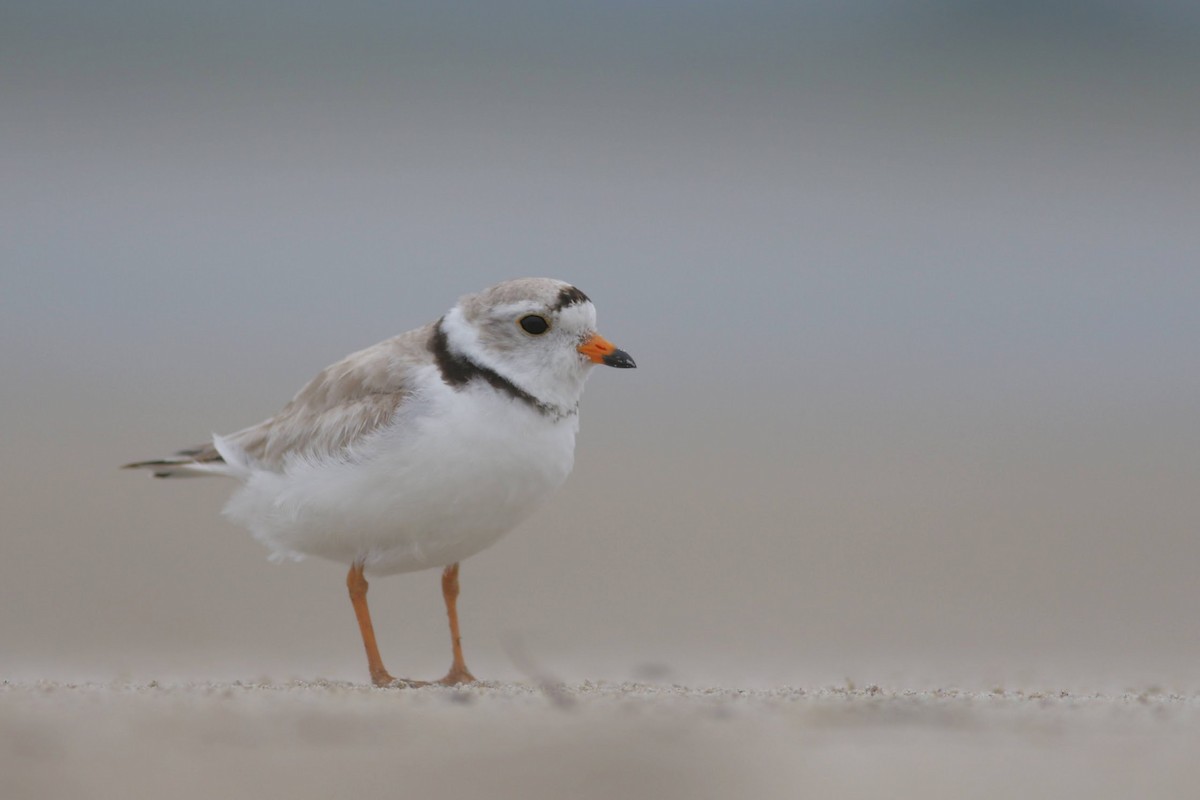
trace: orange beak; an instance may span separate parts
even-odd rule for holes
[[[593,334],[578,346],[577,350],[593,362],[619,368],[633,368],[637,365],[629,354],[617,348],[613,344],[597,333]]]

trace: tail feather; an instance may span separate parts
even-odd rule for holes
[[[226,474],[228,470],[224,459],[211,443],[178,451],[174,457],[123,464],[122,469],[150,469],[154,478],[183,477],[198,477],[208,475]]]

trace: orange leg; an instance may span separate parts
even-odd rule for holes
[[[424,685],[420,682],[394,679],[387,671],[382,662],[375,637],[367,603],[368,583],[363,574],[363,565],[354,563],[350,568],[347,578],[347,586],[359,625],[368,660],[369,668],[373,684],[380,687],[394,686],[398,685],[411,686]]]
[[[448,617],[452,641],[453,657],[452,665],[446,676],[438,682],[444,685],[454,685],[475,682],[475,678],[466,667],[463,655],[457,612],[457,599],[459,592],[458,578],[459,566],[457,562],[445,568],[442,578],[442,589]]]

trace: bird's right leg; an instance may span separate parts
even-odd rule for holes
[[[424,682],[393,678],[387,671],[382,662],[375,637],[367,603],[368,583],[363,574],[363,564],[356,563],[351,566],[347,578],[347,585],[359,626],[367,656],[369,668],[373,684],[379,687],[428,685]]]

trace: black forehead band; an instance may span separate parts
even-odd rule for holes
[[[590,301],[587,295],[577,288],[572,285],[561,290],[558,295],[556,303],[551,308],[552,311],[558,311],[570,306],[581,303]]]

